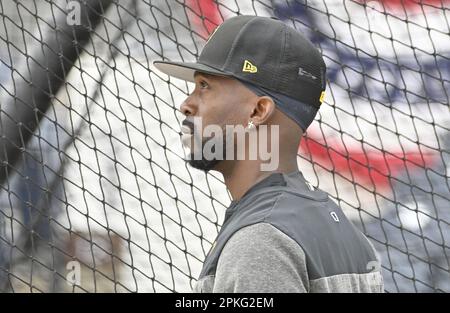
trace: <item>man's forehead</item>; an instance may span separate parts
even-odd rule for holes
[[[205,78],[218,80],[225,79],[233,79],[230,77],[221,76],[217,75],[214,75],[202,72],[196,71],[194,73],[194,78],[199,77],[205,77]]]
[[[210,74],[198,71],[194,71],[194,78],[199,79],[199,77],[203,77],[207,79],[212,82],[213,82],[222,87],[228,86],[229,88],[233,88],[234,92],[234,93],[241,94],[241,93],[246,91],[251,93],[251,94],[255,95],[253,91],[249,89],[237,79],[233,77],[223,76]]]
[[[198,77],[199,76],[203,76],[207,77],[212,76],[210,77],[214,77],[216,76],[205,73],[197,71],[195,71],[194,74],[194,78]]]

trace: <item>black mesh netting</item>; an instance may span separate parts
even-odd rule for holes
[[[8,292],[88,291],[92,292],[115,291],[190,291],[200,271],[204,257],[215,238],[230,200],[220,175],[194,170],[185,164],[179,136],[181,116],[179,106],[193,86],[155,71],[151,62],[158,59],[194,61],[210,33],[223,19],[242,14],[275,16],[306,34],[321,51],[327,64],[327,91],[324,104],[299,147],[299,168],[313,185],[325,190],[335,199],[354,223],[369,237],[381,256],[386,291],[450,291],[450,189],[449,185],[450,137],[449,91],[450,87],[450,1],[385,0],[379,1],[201,0],[139,0],[129,1],[95,0],[25,1],[1,0],[0,5],[0,177],[0,290]]]

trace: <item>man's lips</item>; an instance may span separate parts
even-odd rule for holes
[[[188,133],[192,134],[194,131],[194,123],[191,121],[186,119],[182,121],[181,133],[182,132],[184,134],[188,134]]]
[[[183,133],[181,136],[181,140],[184,147],[191,149],[193,135],[191,134],[187,134]]]
[[[193,136],[194,130],[194,125],[191,121],[187,120],[185,120],[182,122],[181,131],[182,135],[181,136],[181,140],[184,147],[191,149]]]
[[[183,125],[181,128],[181,133],[184,134],[192,134],[193,132],[190,127]]]

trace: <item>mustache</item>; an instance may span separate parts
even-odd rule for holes
[[[194,131],[194,123],[192,118],[187,117],[186,119],[182,121],[182,126],[185,126],[189,128],[192,134]]]

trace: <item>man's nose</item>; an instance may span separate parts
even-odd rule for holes
[[[195,106],[193,102],[192,96],[188,96],[185,101],[181,104],[180,109],[181,113],[186,116],[193,116],[197,113],[196,112]]]

